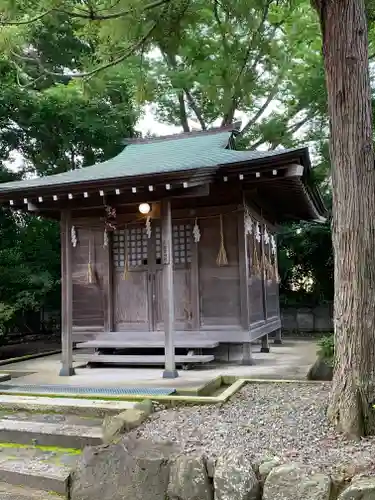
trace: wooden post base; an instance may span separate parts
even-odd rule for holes
[[[162,377],[162,378],[169,379],[174,379],[179,377],[178,371],[176,370],[164,370]]]
[[[269,353],[270,351],[268,338],[268,334],[266,335],[264,335],[261,340],[262,340],[262,342],[260,352],[263,353]]]
[[[72,367],[62,367],[59,373],[59,376],[65,377],[69,376],[73,376],[77,373],[75,373],[75,369]]]
[[[246,365],[250,366],[254,364],[254,360],[252,356],[252,347],[251,343],[247,342],[243,344],[242,349],[242,358],[240,364],[242,365]]]
[[[281,345],[282,343],[282,336],[281,329],[280,329],[276,331],[276,335],[274,340],[274,344],[277,345]]]

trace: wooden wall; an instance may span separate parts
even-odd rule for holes
[[[198,245],[190,240],[191,258],[184,264],[176,264],[175,271],[176,328],[188,330],[252,329],[262,324],[270,323],[279,317],[279,303],[277,273],[269,272],[272,267],[276,269],[275,255],[271,252],[271,244],[265,245],[264,238],[259,242],[255,237],[255,232],[245,235],[242,212],[223,207],[206,216],[197,217],[201,236]],[[161,263],[155,261],[153,267],[131,271],[127,279],[123,279],[123,267],[114,265],[111,244],[105,249],[103,243],[103,227],[97,219],[73,219],[77,234],[77,246],[72,249],[73,271],[73,328],[75,341],[83,337],[85,332],[161,329],[162,325],[162,294],[160,288]],[[226,266],[218,266],[217,261],[221,240],[219,211],[222,212],[224,246],[228,262]],[[90,247],[93,282],[89,282],[88,275],[89,251]],[[264,234],[265,221],[259,216],[258,222]],[[193,226],[194,218],[184,221]],[[272,226],[267,224],[269,235],[273,231]],[[155,244],[151,238],[149,246]]]
[[[273,227],[261,218],[255,216],[252,218],[254,223],[252,232],[246,234],[246,254],[248,278],[248,295],[249,317],[250,328],[253,328],[263,323],[271,322],[279,318],[280,314],[279,307],[279,291],[277,261],[277,256],[273,249],[272,238],[276,238]],[[256,225],[257,223],[260,231],[260,242],[256,236]]]
[[[107,259],[108,249],[104,249],[103,242],[103,229],[92,225],[75,223],[77,238],[77,246],[72,248],[72,269],[73,291],[73,331],[76,338],[78,336],[86,330],[104,330],[105,322],[108,321],[107,315],[108,295],[108,284],[109,280]],[[89,279],[89,255],[91,252],[91,260],[92,282]]]
[[[199,223],[201,237],[198,247],[200,310],[200,325],[202,329],[212,326],[219,327],[240,326],[241,322],[239,265],[237,212],[223,215],[224,243],[228,261],[228,265],[220,267],[216,262],[220,246],[220,217],[201,219]]]
[[[265,320],[265,303],[264,296],[263,267],[262,244],[256,240],[254,232],[246,235],[247,243],[247,254],[248,276],[248,291],[249,323],[252,325]]]

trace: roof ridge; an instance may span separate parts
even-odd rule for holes
[[[173,134],[166,135],[162,136],[139,138],[127,138],[123,140],[123,144],[126,145],[144,144],[161,142],[165,141],[176,140],[202,136],[213,135],[224,132],[232,132],[233,135],[239,132],[241,126],[241,122],[237,121],[229,125],[215,127],[205,130],[198,130]]]

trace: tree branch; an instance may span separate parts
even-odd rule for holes
[[[262,17],[259,25],[257,29],[254,33],[249,42],[249,45],[244,57],[242,65],[238,74],[235,81],[235,86],[237,86],[241,77],[245,71],[251,52],[254,47],[255,42],[258,36],[263,28],[268,16],[269,9],[273,1],[274,0],[268,0],[264,7]]]
[[[255,114],[246,124],[241,131],[241,135],[243,135],[252,127],[265,111],[268,107],[278,92],[278,89],[281,78],[280,74],[265,102],[264,103],[258,110]]]
[[[226,55],[230,53],[229,47],[227,41],[227,34],[225,30],[223,27],[220,17],[218,8],[219,4],[218,0],[214,0],[214,15],[218,25],[220,32],[222,40],[222,42]]]
[[[178,92],[179,110],[181,124],[184,131],[185,132],[189,132],[190,130],[189,126],[188,121],[185,104],[184,96],[183,92]]]
[[[130,9],[111,14],[99,14],[96,12],[83,9],[80,9],[81,12],[72,11],[68,11],[63,9],[56,8],[52,8],[30,19],[26,19],[17,21],[0,20],[0,25],[25,25],[34,23],[43,18],[49,14],[53,12],[63,13],[70,17],[77,18],[87,19],[92,21],[101,20],[105,20],[114,19],[126,16],[134,12],[134,9]],[[148,11],[167,3],[170,3],[171,0],[156,0],[145,6],[142,10],[142,12]]]
[[[54,11],[54,9],[50,9],[32,18],[27,20],[13,21],[5,21],[2,19],[0,19],[0,25],[25,25],[34,23],[40,20],[49,14]]]
[[[292,125],[287,128],[286,133],[290,133],[294,134],[295,133],[308,121],[313,118],[313,116],[307,115],[306,117],[302,119],[298,122]],[[255,149],[266,142],[264,139],[260,139],[254,143],[250,146],[250,149]],[[280,146],[280,141],[278,142],[273,144],[271,149],[275,149],[279,144]]]
[[[234,115],[238,105],[238,95],[240,88],[241,78],[245,71],[248,64],[251,53],[254,47],[258,37],[264,27],[266,21],[268,16],[269,9],[273,1],[274,0],[267,0],[267,1],[263,9],[262,16],[259,24],[257,28],[253,34],[249,37],[248,46],[239,71],[232,86],[233,90],[232,94],[230,98],[230,104],[227,111],[225,113],[222,121],[222,125],[225,125],[232,121],[233,121]],[[257,58],[253,61],[252,69],[254,69],[260,58],[260,51]]]
[[[202,129],[202,130],[206,130],[207,128],[201,111],[194,98],[188,88],[184,88],[184,91],[189,104],[189,105],[195,114],[199,122]]]
[[[93,70],[82,73],[60,73],[51,71],[44,67],[38,56],[32,57],[22,56],[12,51],[13,55],[20,59],[24,61],[30,62],[38,65],[38,66],[42,72],[51,76],[62,77],[67,79],[80,78],[89,78],[102,71],[109,68],[114,66],[128,58],[144,45],[150,37],[153,32],[157,26],[156,21],[152,26],[137,43],[128,48],[122,55],[109,62],[103,64],[93,69]]]
[[[187,87],[183,87],[183,92],[185,93],[188,104],[195,114],[201,126],[202,130],[206,130],[207,128],[201,111],[189,89]],[[159,43],[159,48],[162,54],[164,60],[168,68],[178,71],[178,68],[175,54],[168,52],[168,50],[163,50]],[[179,103],[180,111],[180,115],[181,123],[184,129],[184,119],[181,113],[182,108],[180,100],[180,94],[178,94]],[[185,102],[184,100],[184,111],[186,114]],[[173,81],[172,84],[173,87]]]
[[[98,11],[88,11],[84,12],[82,9],[82,13],[67,11],[60,9],[55,9],[60,12],[72,17],[87,19],[92,21],[101,20],[118,19],[116,18],[124,17],[134,12],[134,9],[130,9],[111,14],[98,14]],[[170,2],[172,0],[157,0],[145,6],[142,10],[142,12],[147,12],[145,11],[151,10],[162,5]]]

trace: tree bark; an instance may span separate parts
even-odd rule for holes
[[[185,104],[183,92],[181,91],[182,92],[178,92],[179,110],[179,112],[180,122],[184,132],[189,132],[190,130],[189,126],[188,121]]]
[[[334,320],[336,361],[328,417],[346,435],[356,437],[375,433],[374,410],[372,406],[374,399],[375,341],[375,181],[370,84],[368,62],[368,39],[364,0],[312,0],[319,14],[323,39],[323,54],[325,67],[331,137],[331,152],[333,195],[333,243],[335,262],[335,297]]]

